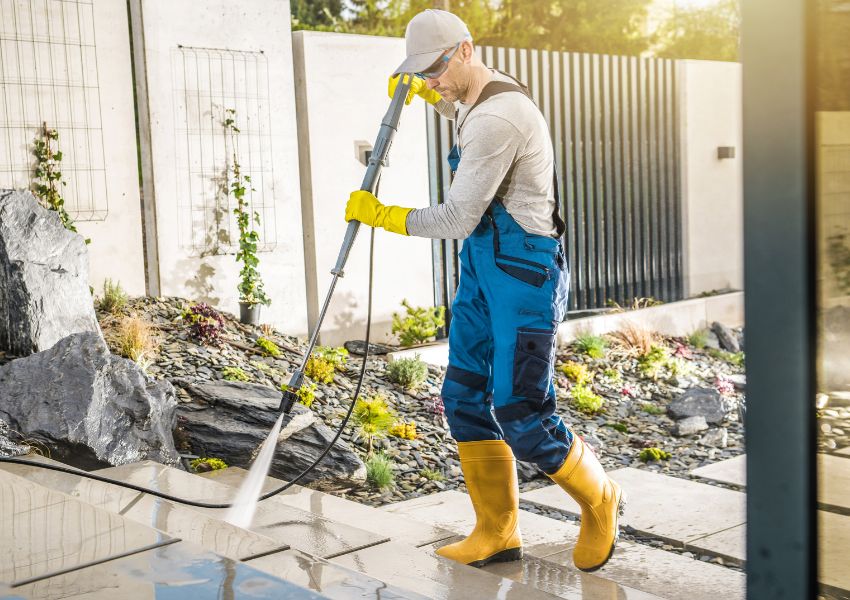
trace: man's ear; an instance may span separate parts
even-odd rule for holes
[[[462,41],[459,51],[464,64],[469,64],[474,56],[474,47],[472,41],[467,40],[463,42]]]

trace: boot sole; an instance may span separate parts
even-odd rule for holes
[[[620,498],[618,502],[617,517],[615,523],[615,536],[608,554],[604,561],[598,565],[590,568],[579,568],[582,572],[592,573],[602,568],[609,561],[613,554],[620,534],[619,527],[619,517],[623,515],[625,511],[626,501],[626,495],[621,489]]]
[[[518,548],[508,549],[499,552],[487,558],[472,562],[467,565],[478,568],[482,567],[490,563],[499,562],[509,562],[521,560],[523,556],[522,546]]]

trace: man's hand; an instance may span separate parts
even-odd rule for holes
[[[419,77],[413,76],[410,88],[405,100],[405,104],[410,104],[414,95],[418,95],[430,104],[434,105],[443,98],[434,89],[429,89],[425,81]],[[389,97],[392,98],[401,76],[400,74],[389,78],[388,93]],[[407,73],[405,77],[409,76]]]
[[[384,206],[371,192],[360,190],[352,192],[346,206],[345,217],[346,221],[356,220],[371,227],[382,227],[388,231],[408,236],[406,225],[406,216],[414,209],[395,206]]]

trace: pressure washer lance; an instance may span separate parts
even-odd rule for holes
[[[410,87],[413,75],[405,74],[397,86],[388,110],[384,117],[368,163],[367,170],[360,189],[374,194],[382,167],[386,165],[386,161],[393,138],[396,132],[404,102]],[[279,411],[289,413],[297,399],[297,393],[303,384],[304,370],[316,343],[317,337],[334,291],[338,279],[344,276],[343,270],[361,223],[353,219],[349,222],[336,264],[331,271],[333,278],[306,352],[299,367],[293,374],[281,400]],[[363,359],[365,364],[368,353],[368,339]]]
[[[367,171],[360,189],[374,193],[377,185],[381,169],[385,165],[388,153],[410,85],[412,74],[405,74],[401,78],[387,112],[384,118],[367,167]],[[361,223],[351,220],[348,226],[336,265],[331,272],[334,276],[332,283],[305,355],[299,368],[293,375],[280,403],[279,411],[289,413],[297,397],[297,391],[302,386],[304,369],[312,351],[337,280],[343,275],[343,269]],[[0,457],[0,462],[18,464],[61,472],[120,486],[167,500],[195,507],[219,509],[232,507],[232,503],[215,503],[185,499],[141,486],[107,477],[65,465],[57,465],[14,457]],[[348,410],[334,437],[319,456],[297,476],[288,482],[261,495],[258,500],[264,500],[281,493],[295,484],[314,469],[330,451],[341,435],[351,415],[362,386],[368,354],[371,318],[373,243],[370,250],[369,287],[366,334],[366,346],[357,385]],[[372,230],[372,243],[374,239],[374,230]]]

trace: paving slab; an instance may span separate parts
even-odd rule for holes
[[[196,546],[181,542],[75,570],[4,590],[0,584],[0,597],[40,599],[71,599],[102,600],[156,598],[218,598],[272,600],[283,598],[295,600],[318,600],[327,596],[280,579],[245,564],[207,552]],[[361,598],[352,594],[349,598]]]
[[[620,526],[629,526],[643,534],[652,535],[678,545],[741,525],[746,522],[746,495],[741,492],[632,468],[623,468],[609,473],[623,488],[628,497],[625,513],[620,520]],[[573,499],[557,486],[553,485],[521,494],[521,499],[576,515],[580,515],[580,509]]]
[[[427,597],[412,591],[400,589],[349,568],[318,558],[297,550],[289,550],[246,561],[246,564],[265,572],[322,594],[332,599],[369,598],[384,600],[406,599],[421,600]]]
[[[837,451],[836,454],[850,456],[850,447],[848,447]]]
[[[271,498],[259,503],[252,526],[248,529],[289,546],[323,558],[329,557],[374,545],[388,540],[388,536],[371,533],[346,524],[332,521],[306,511],[297,509]],[[234,488],[183,471],[150,461],[105,469],[98,472],[111,477],[154,489],[183,498],[213,502],[231,502],[236,492]],[[196,508],[201,512],[219,519],[223,519],[227,509]]]
[[[850,517],[825,511],[818,511],[819,543],[819,581],[833,588],[847,592],[840,597],[850,597],[850,568],[848,568],[848,550],[850,546]]]
[[[721,461],[692,470],[691,474],[701,478],[742,487],[746,487],[746,455],[744,454],[733,458]]]
[[[818,453],[817,457],[818,465],[818,501],[821,508],[835,512],[850,513],[850,462],[847,458]]]
[[[497,573],[512,579],[512,574],[521,577],[520,581],[534,585],[552,593],[562,585],[589,590],[619,590],[621,594],[631,593],[638,598],[637,591],[664,597],[678,597],[693,600],[715,600],[719,584],[730,593],[730,598],[744,598],[744,575],[716,565],[708,564],[673,553],[623,540],[619,542],[615,554],[606,566],[594,575],[576,570],[572,562],[572,549],[578,536],[578,523],[557,520],[521,510],[519,519],[526,555],[543,559],[548,563],[555,563],[563,573],[550,566],[521,565],[492,567]],[[414,515],[418,518],[461,534],[468,534],[474,525],[474,512],[467,494],[452,490],[389,505],[383,510],[400,515]],[[604,597],[620,597],[616,594]]]
[[[421,549],[395,542],[381,544],[332,559],[334,563],[368,574],[403,589],[412,590],[434,600],[492,600],[496,598],[503,600],[551,600],[554,596],[518,582],[503,578],[441,557]]]
[[[746,566],[746,525],[744,524],[700,538],[695,539],[685,543],[686,549],[718,556],[731,563],[740,566]]]
[[[296,485],[283,492],[277,497],[278,501],[293,507],[319,515],[328,519],[345,523],[354,523],[357,527],[377,534],[388,535],[392,540],[415,546],[422,546],[454,536],[454,532],[424,523],[409,517],[399,517],[381,510],[329,494]],[[216,482],[236,487],[240,486],[249,471],[236,467],[231,467],[202,474],[202,476]],[[285,484],[283,480],[267,476],[264,482],[263,493]]]
[[[79,568],[83,564],[101,561],[153,547],[174,543],[175,538],[82,502],[59,492],[42,487],[25,479],[4,471],[0,472],[0,581],[8,584],[48,576],[63,570]]]
[[[0,468],[43,486],[66,494],[87,503],[193,543],[205,549],[235,560],[243,560],[266,553],[289,549],[288,545],[251,531],[245,530],[184,506],[118,486],[93,480],[80,476],[18,464],[0,463]],[[41,457],[27,457],[28,461],[63,464]]]

